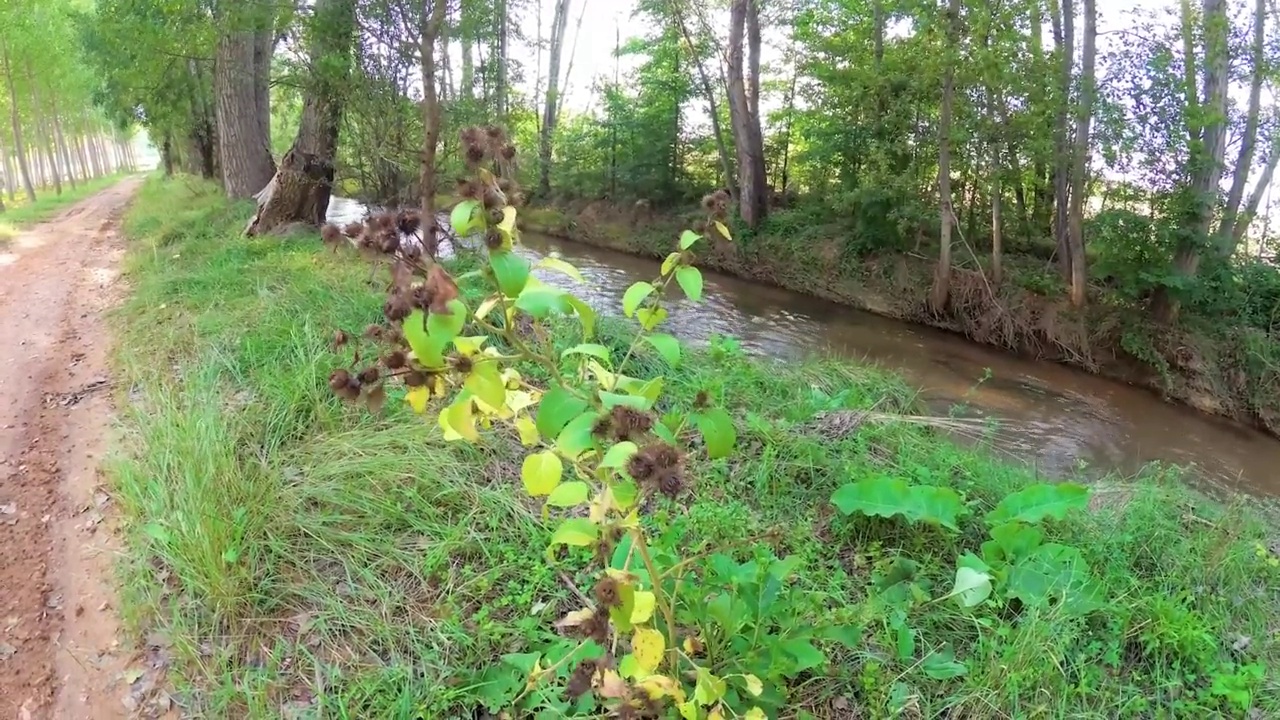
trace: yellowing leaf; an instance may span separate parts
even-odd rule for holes
[[[720,708],[718,706],[709,712],[707,720],[724,720],[723,714]]]
[[[454,345],[461,355],[470,356],[477,354],[488,338],[485,336],[463,336],[454,339]]]
[[[536,398],[530,393],[525,391],[511,390],[506,393],[506,405],[513,413],[517,413],[531,406],[536,402]]]
[[[681,253],[677,251],[669,254],[664,260],[661,267],[661,276],[668,276],[679,264]]]
[[[651,699],[658,699],[669,696],[678,698],[683,696],[683,692],[678,683],[672,678],[662,675],[650,675],[636,684],[646,692]]]
[[[567,613],[563,618],[554,623],[555,629],[567,629],[580,626],[595,615],[595,610],[592,608],[584,608]]]
[[[641,674],[652,674],[661,663],[663,654],[665,650],[665,639],[660,631],[650,628],[637,628],[632,638],[632,651]]]
[[[409,389],[405,397],[407,402],[416,413],[421,414],[425,412],[430,397],[430,393],[426,386],[417,386]]]
[[[522,481],[527,492],[534,497],[549,495],[560,483],[563,472],[563,464],[559,456],[550,451],[543,451],[526,457],[522,465]]]
[[[724,697],[727,687],[725,681],[713,674],[709,670],[700,667],[697,671],[697,679],[694,692],[694,697],[702,706],[708,706],[716,703]]]
[[[586,281],[581,272],[573,265],[561,259],[552,257],[545,257],[534,266],[556,271],[570,277],[578,282],[585,283]]]
[[[678,704],[677,708],[683,720],[698,720],[698,706],[696,702],[691,700]]]
[[[648,621],[652,617],[656,603],[656,597],[653,592],[637,590],[635,593],[634,606],[631,617],[632,624],[642,624]]]
[[[756,676],[752,674],[747,674],[742,676],[745,685],[748,692],[752,695],[758,697],[763,693],[763,685],[760,679]]]
[[[615,699],[627,697],[630,693],[630,689],[628,685],[618,672],[611,670],[605,670],[602,677],[598,691],[601,697],[608,699]]]
[[[474,316],[478,320],[482,320],[486,317],[497,307],[501,299],[495,296],[488,298],[481,303]]]
[[[533,420],[527,416],[519,416],[515,422],[515,426],[519,434],[520,442],[526,447],[538,444],[540,440],[540,435]]]
[[[491,360],[475,364],[472,370],[464,382],[464,386],[469,390],[479,399],[496,411],[504,406],[506,398],[505,385],[501,378],[497,364]]]
[[[757,707],[753,707],[744,714],[744,720],[767,720],[767,716],[763,710]]]
[[[472,442],[478,441],[479,437],[473,412],[473,405],[471,395],[461,397],[443,411],[446,424],[462,438]]]
[[[505,246],[509,249],[510,244],[514,242],[515,225],[517,214],[516,208],[508,206],[503,208],[503,217],[502,221],[498,223],[496,227],[503,237]]]
[[[637,311],[637,318],[640,320],[642,328],[647,331],[653,329],[663,322],[668,316],[668,311],[664,307],[659,307],[655,309],[647,308],[642,308]]]
[[[717,221],[715,223],[715,227],[724,238],[731,241],[732,239],[730,232],[727,226],[723,222]]]

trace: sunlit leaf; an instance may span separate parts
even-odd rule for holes
[[[758,677],[752,674],[747,674],[742,676],[742,679],[747,690],[752,696],[760,696],[763,692],[763,683]]]
[[[562,522],[553,534],[549,546],[566,545],[580,547],[591,545],[597,539],[599,527],[585,518],[571,518]]]
[[[642,624],[648,622],[652,616],[656,605],[656,597],[654,593],[649,591],[636,591],[634,594],[634,607],[633,607],[630,620],[632,624]]]
[[[512,251],[490,252],[489,260],[496,281],[503,294],[509,297],[518,297],[525,288],[528,283],[530,275],[530,264],[528,260]]]
[[[709,457],[715,459],[726,457],[731,454],[737,439],[736,432],[732,419],[723,408],[713,408],[694,415],[695,422],[704,439]]]
[[[484,300],[477,309],[474,317],[478,320],[482,320],[488,316],[501,302],[500,297],[494,296]]]
[[[703,277],[700,270],[695,267],[687,266],[679,268],[676,272],[676,280],[689,299],[697,303],[702,298],[703,284]]]
[[[643,329],[647,331],[652,330],[664,321],[668,316],[668,311],[661,306],[656,308],[642,308],[637,311],[637,316]]]
[[[515,307],[538,319],[543,319],[554,313],[568,313],[572,308],[566,294],[561,290],[546,286],[538,287],[528,286],[520,294],[514,303]]]
[[[668,276],[679,264],[682,257],[682,253],[678,251],[669,254],[664,260],[661,266],[660,272],[663,277]]]
[[[967,561],[962,558],[957,569],[954,585],[947,597],[955,597],[962,607],[974,607],[980,604],[988,598],[992,591],[992,576],[987,570],[984,563],[972,555],[966,554]]]
[[[485,221],[482,214],[477,212],[480,208],[480,202],[476,200],[464,200],[455,205],[451,212],[450,221],[454,233],[460,237],[467,237],[473,232],[484,227]]]
[[[454,402],[442,411],[442,415],[445,424],[462,438],[472,442],[478,441],[479,437],[473,412],[473,403],[470,394],[464,396],[460,395]]]
[[[500,375],[500,370],[496,362],[492,361],[475,363],[471,371],[464,381],[464,386],[473,393],[476,397],[495,411],[505,406],[506,394],[505,384]]]
[[[606,410],[611,410],[615,407],[622,406],[628,407],[639,410],[647,410],[651,403],[647,398],[631,395],[609,392],[601,390],[599,394],[602,404]]]
[[[588,303],[571,295],[567,295],[565,300],[578,316],[583,328],[583,338],[587,340],[591,339],[594,335],[595,324],[597,315],[594,309]]]
[[[724,223],[719,221],[715,221],[715,227],[724,238],[731,241],[732,239],[730,232],[728,228]]]
[[[665,638],[658,630],[650,628],[637,628],[631,639],[632,655],[634,656],[639,671],[644,674],[651,674],[660,666],[665,649]]]
[[[503,208],[503,218],[496,226],[503,240],[503,248],[509,250],[515,240],[517,211],[515,207],[507,206]]]
[[[641,281],[635,283],[628,288],[624,294],[623,299],[623,306],[624,314],[628,317],[632,317],[645,299],[654,292],[655,288],[651,283]]]
[[[523,485],[530,496],[537,497],[549,495],[560,484],[563,472],[563,464],[560,458],[553,452],[547,450],[527,456],[523,462],[521,476]]]
[[[429,334],[426,327],[426,315],[421,309],[415,309],[402,321],[402,331],[404,336],[415,356],[422,365],[428,368],[438,368],[444,365],[443,352],[447,343],[447,339],[442,340]]]
[[[572,481],[560,484],[549,495],[545,504],[556,507],[571,507],[576,506],[586,501],[590,494],[590,487],[583,481]]]
[[[678,704],[677,708],[681,716],[682,720],[698,720],[699,716],[699,706],[696,700],[690,700]]]
[[[515,422],[515,426],[519,435],[521,444],[527,447],[535,445],[540,442],[541,437],[533,420],[527,416],[519,416]]]
[[[540,268],[544,268],[558,272],[567,276],[581,283],[585,283],[586,281],[579,269],[567,262],[559,258],[551,257],[544,257],[534,266]]]
[[[569,422],[558,435],[556,441],[556,449],[567,458],[575,459],[594,447],[592,431],[597,420],[596,412],[584,412]]]
[[[679,246],[681,250],[687,250],[703,237],[689,230],[684,230],[679,240]]]
[[[616,468],[623,467],[634,454],[639,450],[635,442],[623,441],[614,445],[607,450],[600,463],[600,467],[609,468]]]
[[[449,314],[432,312],[428,315],[426,329],[431,338],[442,346],[458,336],[466,323],[467,307],[461,300],[455,299],[448,303]]]
[[[681,349],[679,341],[674,337],[670,335],[662,333],[654,333],[644,337],[662,356],[667,363],[673,367],[679,364],[681,355]]]
[[[699,667],[697,671],[697,677],[693,697],[700,705],[709,706],[721,700],[724,696],[727,689],[726,682],[721,678],[713,674],[705,668]]]
[[[424,414],[430,398],[430,393],[426,386],[416,386],[408,389],[405,398],[408,403],[415,413]]]

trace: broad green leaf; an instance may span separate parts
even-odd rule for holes
[[[460,334],[466,322],[467,306],[460,300],[456,299],[447,303],[451,314],[429,313],[427,321],[427,332],[437,343],[446,343],[452,340]]]
[[[954,659],[954,651],[948,646],[942,650],[931,654],[922,661],[922,669],[928,677],[937,680],[944,680],[962,676],[967,674],[968,669],[966,665]]]
[[[1086,486],[1070,483],[1047,484],[1043,483],[1029,486],[1004,498],[997,507],[986,515],[986,521],[993,526],[1013,521],[1035,524],[1047,517],[1061,521],[1070,510],[1084,509],[1088,506],[1089,492]]]
[[[966,553],[959,561],[953,588],[947,597],[955,597],[962,607],[974,607],[980,604],[990,596],[992,589],[992,576],[983,562],[974,555]]]
[[[703,277],[700,270],[695,267],[687,266],[679,268],[676,272],[676,278],[677,282],[690,300],[697,302],[701,299],[703,287]]]
[[[632,507],[637,501],[639,497],[639,489],[635,482],[629,479],[625,479],[614,482],[611,487],[615,502],[620,509],[626,510]]]
[[[652,284],[644,281],[640,281],[635,283],[628,288],[623,297],[623,304],[624,314],[628,317],[632,317],[645,299],[654,292],[655,288]]]
[[[701,236],[689,230],[684,230],[679,241],[679,246],[681,250],[687,250],[694,245],[697,241],[701,239]]]
[[[595,412],[589,411],[581,414],[569,422],[559,434],[556,440],[556,449],[567,458],[576,459],[594,446],[593,441],[592,431],[598,418]]]
[[[726,683],[722,678],[718,677],[705,668],[699,667],[697,671],[697,678],[694,691],[694,699],[703,706],[710,706],[720,701],[724,696],[727,689]]]
[[[523,462],[521,475],[523,485],[530,496],[537,497],[549,495],[560,483],[563,472],[563,464],[560,458],[554,453],[550,451],[543,451],[527,456]]]
[[[610,362],[610,353],[608,348],[602,345],[591,343],[583,343],[567,349],[562,352],[562,357],[566,357],[575,354],[592,356],[606,362]]]
[[[447,427],[462,438],[472,442],[478,441],[479,437],[473,412],[473,403],[470,393],[464,395],[460,394],[451,405],[447,406],[441,413],[441,424]]]
[[[736,432],[732,419],[723,408],[713,408],[694,415],[695,422],[704,439],[708,452],[708,456],[712,459],[727,457],[732,451],[737,439]]]
[[[553,385],[544,395],[538,406],[536,421],[536,428],[543,437],[550,438],[555,438],[570,421],[581,414],[589,406],[587,402],[559,385]]]
[[[877,475],[841,487],[832,495],[832,501],[845,515],[857,512],[870,516],[889,517],[901,515],[910,522],[923,521],[955,528],[955,518],[964,511],[963,502],[958,494],[948,489],[929,486],[911,486],[906,481],[884,475]]]
[[[597,315],[594,309],[586,302],[572,295],[566,295],[566,301],[571,308],[575,311],[578,316],[583,328],[583,339],[590,340],[594,335],[595,324]]]
[[[528,286],[520,294],[514,303],[515,307],[538,319],[544,319],[554,313],[567,313],[572,307],[563,291],[549,286],[542,286],[538,287]]]
[[[681,252],[677,251],[669,254],[664,260],[661,267],[660,272],[663,277],[668,276],[679,264],[682,256]]]
[[[637,311],[637,316],[643,329],[647,331],[652,330],[664,321],[668,316],[668,311],[661,306],[656,308],[642,308]]]
[[[1009,522],[992,528],[990,532],[992,540],[982,543],[983,556],[990,562],[1003,562],[1012,563],[1031,554],[1043,542],[1043,535],[1038,527],[1019,522]]]
[[[545,504],[556,507],[574,507],[586,501],[590,494],[590,487],[583,481],[572,481],[560,484],[549,495]]]
[[[634,678],[641,672],[634,654],[628,653],[619,660],[618,667],[618,673],[624,677]]]
[[[791,638],[782,643],[782,650],[795,661],[796,666],[795,671],[799,672],[822,665],[826,660],[825,655],[814,646],[810,640],[803,638]]]
[[[1006,589],[1010,597],[1015,597],[1032,607],[1045,607],[1052,599],[1060,599],[1064,610],[1089,611],[1096,600],[1097,590],[1091,582],[1088,566],[1078,548],[1051,543],[1040,546],[1028,557],[1016,563],[1009,572]]]
[[[635,588],[633,584],[620,582],[618,591],[620,603],[609,609],[609,615],[619,633],[626,633],[631,631],[633,626],[631,619],[635,606]]]
[[[939,524],[958,532],[957,517],[966,511],[962,498],[956,491],[950,488],[935,486],[915,486],[911,489],[915,500],[918,504],[919,519]]]
[[[643,397],[639,396],[616,393],[600,390],[599,394],[603,407],[607,410],[611,410],[616,407],[621,406],[629,407],[638,410],[647,410],[652,403]]]
[[[476,211],[480,209],[480,202],[476,200],[465,200],[455,205],[451,212],[450,221],[454,233],[459,237],[467,237],[473,232],[483,228],[485,223],[484,216]]]
[[[674,337],[670,335],[662,333],[654,333],[644,337],[662,356],[667,363],[673,367],[678,365],[681,357],[681,349],[679,341]]]
[[[581,272],[573,265],[561,259],[553,257],[544,257],[534,266],[540,268],[544,268],[561,273],[581,283],[587,282]]]
[[[527,259],[510,250],[489,253],[489,261],[496,281],[503,294],[509,297],[519,297],[528,283],[530,275],[530,264]]]
[[[650,628],[638,628],[632,636],[631,645],[639,671],[645,675],[653,673],[660,666],[665,649],[665,638],[658,630]]]
[[[495,411],[499,410],[504,406],[506,398],[506,389],[505,384],[501,376],[500,369],[495,361],[475,362],[473,369],[464,381],[464,387],[469,390],[479,399]]]
[[[915,654],[915,639],[914,630],[904,623],[898,625],[896,629],[896,646],[897,656],[900,661],[908,661],[914,658]]]
[[[444,365],[443,352],[448,340],[443,340],[428,333],[425,325],[427,318],[422,310],[414,309],[404,320],[402,324],[402,331],[414,355],[422,365],[428,368],[439,368]]]
[[[565,545],[580,547],[591,545],[597,539],[599,527],[585,518],[571,518],[562,522],[553,535],[550,542],[550,546]]]
[[[721,235],[727,240],[732,240],[730,232],[727,226],[722,222],[716,220],[715,226]]]
[[[600,463],[600,467],[607,468],[616,468],[623,467],[638,450],[637,446],[634,442],[628,441],[622,441],[609,448],[605,453],[603,458]]]

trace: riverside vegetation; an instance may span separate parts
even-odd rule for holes
[[[324,229],[335,255],[315,241],[236,237],[253,208],[227,202],[216,187],[191,178],[148,181],[126,220],[134,295],[120,313],[119,366],[131,388],[125,447],[113,468],[132,547],[126,595],[134,622],[166,639],[182,704],[208,716],[481,717],[1266,717],[1280,711],[1279,558],[1275,523],[1250,501],[1222,505],[1179,486],[1174,473],[1160,469],[1091,486],[1040,483],[1028,470],[946,441],[926,422],[868,420],[871,408],[912,408],[911,390],[884,371],[823,358],[790,365],[745,357],[728,338],[694,349],[663,333],[666,296],[703,292],[695,261],[712,242],[731,242],[722,204],[710,203],[705,232],[674,236],[660,276],[626,291],[623,318],[598,317],[589,304],[543,283],[512,247],[518,240],[510,181],[485,169],[503,141],[498,130],[463,134],[473,170],[451,218],[454,231],[486,240],[438,264],[410,239],[422,223],[416,215],[378,216],[350,230],[364,255],[395,258],[391,294],[379,297],[337,228]],[[576,273],[562,262],[544,261],[538,272]]]

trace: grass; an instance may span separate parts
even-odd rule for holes
[[[27,202],[24,194],[16,195],[12,202],[6,200],[4,213],[0,213],[0,243],[7,242],[17,235],[21,229],[47,219],[63,208],[112,185],[125,175],[115,174],[78,183],[74,190],[68,185],[64,186],[62,194],[54,194],[52,187],[37,190],[37,200],[33,203]]]
[[[118,366],[127,387],[122,450],[110,466],[130,539],[125,591],[128,616],[137,629],[162,638],[173,658],[177,696],[190,714],[209,717],[474,718],[504,655],[556,646],[552,622],[572,604],[573,562],[547,563],[542,552],[550,534],[519,490],[519,450],[497,440],[474,447],[444,444],[433,422],[420,421],[393,397],[383,418],[340,404],[325,386],[329,371],[344,361],[327,347],[335,327],[354,331],[380,319],[381,298],[365,284],[368,272],[353,257],[326,254],[317,242],[237,237],[249,210],[197,181],[148,181],[125,222],[131,241],[127,270],[134,293],[116,317]],[[1112,478],[1095,490],[1092,507],[1046,526],[1048,539],[1080,548],[1106,592],[1106,605],[1084,618],[1011,605],[964,610],[947,601],[913,603],[906,611],[919,647],[904,661],[873,583],[900,557],[918,562],[917,588],[938,598],[951,587],[959,554],[977,551],[984,530],[966,521],[955,534],[888,519],[839,516],[828,502],[833,490],[852,479],[883,473],[960,490],[978,514],[1036,478],[984,450],[949,443],[927,422],[893,422],[889,412],[910,408],[912,391],[891,373],[827,359],[785,364],[746,359],[729,341],[717,341],[668,374],[669,395],[688,399],[700,388],[726,399],[738,420],[740,453],[728,462],[693,462],[693,497],[682,511],[655,514],[689,551],[747,540],[774,526],[784,530],[772,547],[741,550],[799,556],[804,564],[785,596],[804,623],[840,619],[863,627],[855,649],[824,645],[831,661],[797,681],[786,716],[849,717],[1008,717],[1115,718],[1276,716],[1280,711],[1280,570],[1268,546],[1278,531],[1252,500],[1220,505],[1181,487],[1175,473],[1154,469],[1136,478]],[[920,656],[946,646],[952,647],[968,673],[937,680],[921,670]],[[854,428],[823,425],[824,411],[876,408],[878,421]],[[602,332],[606,344],[624,344],[626,327],[608,322]],[[640,355],[646,374],[664,368],[659,358]],[[1223,699],[1237,685],[1244,698]]]

